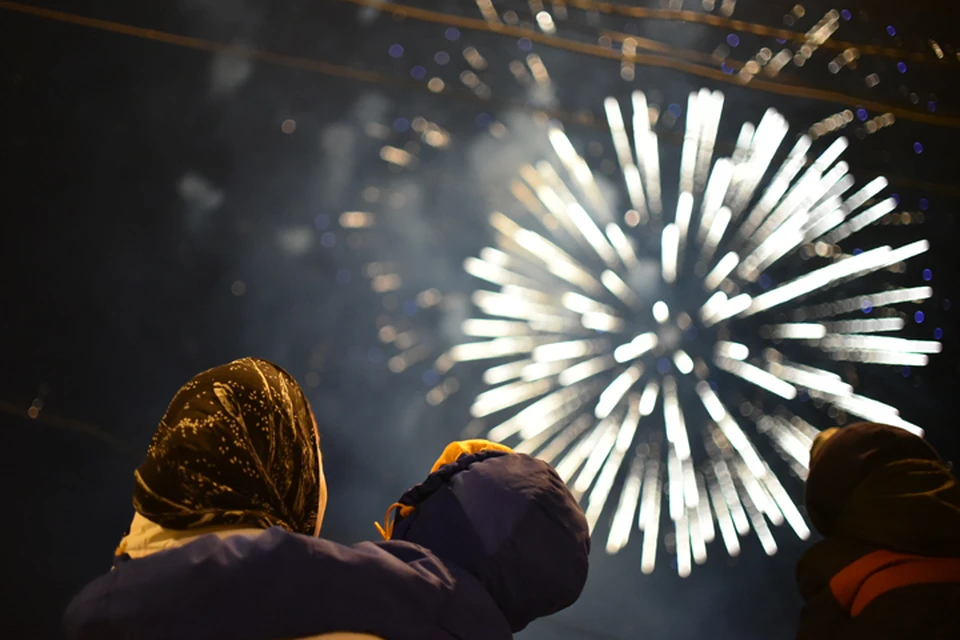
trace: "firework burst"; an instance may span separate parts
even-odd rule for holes
[[[663,207],[659,145],[644,93],[633,93],[629,128],[620,102],[608,97],[604,106],[630,209],[618,220],[589,167],[560,128],[549,126],[548,140],[559,162],[544,160],[522,167],[508,189],[519,205],[514,216],[495,211],[488,217],[497,241],[464,261],[464,269],[481,283],[471,294],[473,313],[459,324],[464,340],[446,349],[429,370],[437,378],[426,399],[437,405],[460,388],[453,367],[481,366],[483,385],[469,407],[480,434],[551,462],[583,505],[591,528],[608,512],[605,550],[615,554],[639,531],[643,572],[654,571],[660,541],[668,532],[679,575],[688,576],[694,563],[702,563],[717,533],[730,556],[740,553],[740,540],[754,531],[767,554],[778,550],[770,526],[788,525],[801,539],[810,535],[802,514],[774,470],[781,457],[791,474],[805,479],[810,445],[819,430],[799,416],[813,404],[830,412],[831,423],[850,415],[922,433],[892,406],[853,392],[850,367],[833,372],[842,363],[923,366],[940,343],[890,336],[905,325],[892,306],[930,298],[930,287],[878,288],[872,273],[901,271],[903,262],[928,250],[926,240],[845,254],[838,243],[896,209],[895,198],[877,198],[887,183],[881,176],[857,188],[841,156],[848,142],[838,137],[814,156],[806,133],[787,146],[788,123],[770,108],[756,126],[745,122],[729,157],[713,159],[724,99],[720,93],[702,90],[689,96],[675,206]],[[387,324],[380,336],[400,349],[389,364],[398,373],[430,359],[437,346]],[[431,288],[418,296],[420,307],[438,306],[443,294]],[[837,300],[829,294],[833,287],[860,294]],[[374,288],[384,278],[399,277],[373,269]],[[789,280],[774,285],[770,273],[790,274]],[[863,314],[881,306],[889,313]]]

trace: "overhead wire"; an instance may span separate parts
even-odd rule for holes
[[[423,84],[345,65],[283,54],[245,46],[218,42],[18,3],[0,0],[0,9],[46,19],[212,53],[222,53],[288,68],[401,89],[446,96],[462,100],[543,113],[558,120],[599,129],[606,129],[606,122],[585,112],[574,113],[551,107],[534,107],[523,102],[496,98],[479,98],[473,92],[446,87],[438,93],[430,92]],[[343,2],[372,7],[406,17],[447,25],[530,38],[551,46],[566,48],[582,53],[621,61],[623,56],[607,48],[555,38],[529,30],[501,25],[501,29],[492,29],[483,21],[370,0],[338,0]],[[960,128],[960,118],[920,113],[886,104],[860,100],[842,93],[809,89],[755,80],[748,87],[785,95],[810,98],[891,113],[900,118],[953,128]],[[635,55],[636,63],[659,66],[731,83],[730,77],[720,71],[659,56]],[[917,182],[918,187],[953,195],[960,193],[956,187]],[[661,139],[680,139],[675,132],[663,131]],[[907,184],[908,179],[899,180],[891,176],[891,180]],[[453,20],[446,23],[440,18]]]
[[[598,45],[574,41],[543,33],[532,29],[488,21],[376,0],[337,0],[343,2],[373,8],[404,18],[491,33],[514,36],[549,46],[621,62],[625,60],[640,65],[669,69],[735,86],[746,86],[735,76],[728,75],[719,69],[700,65],[673,57],[637,53],[629,54]],[[749,84],[749,88],[775,94],[817,100],[880,112],[893,113],[897,118],[953,128],[960,128],[960,117],[939,115],[860,98],[839,92],[754,78]]]

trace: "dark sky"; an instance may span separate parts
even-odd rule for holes
[[[424,380],[389,372],[376,334],[383,301],[371,290],[362,266],[382,256],[402,264],[406,292],[436,286],[446,292],[469,290],[459,264],[490,240],[483,221],[492,187],[508,178],[510,156],[483,136],[488,122],[523,123],[540,104],[513,81],[506,64],[520,55],[514,37],[467,31],[455,46],[445,36],[445,25],[393,17],[339,2],[302,3],[208,0],[135,6],[128,3],[44,0],[44,8],[290,56],[286,61],[256,61],[17,12],[0,2],[0,213],[0,456],[0,476],[11,495],[4,520],[4,564],[12,592],[5,597],[2,637],[60,637],[59,617],[72,594],[106,568],[131,515],[131,475],[167,403],[180,385],[199,370],[248,354],[272,359],[304,382],[320,423],[331,498],[323,534],[342,543],[374,537],[372,523],[403,490],[420,479],[446,440],[458,437],[471,399],[463,393],[435,409],[423,402]],[[859,184],[877,173],[887,175],[904,211],[925,211],[922,225],[878,227],[863,234],[864,245],[929,238],[933,249],[904,274],[915,285],[922,269],[931,269],[936,296],[925,304],[926,322],[910,328],[914,337],[930,339],[935,326],[944,329],[944,349],[925,370],[861,366],[862,392],[900,407],[902,416],[923,426],[948,459],[959,451],[951,404],[958,367],[956,308],[958,290],[956,150],[960,137],[954,14],[873,2],[869,13],[852,10],[837,39],[927,53],[934,37],[954,62],[912,63],[900,74],[896,57],[864,55],[856,71],[826,72],[832,54],[818,53],[804,69],[787,68],[784,84],[811,87],[950,119],[953,125],[900,118],[891,130],[857,139],[845,155]],[[784,529],[776,533],[781,552],[768,559],[753,536],[744,540],[744,554],[730,561],[715,542],[711,560],[685,580],[677,578],[663,550],[654,576],[641,576],[637,541],[611,558],[595,543],[591,580],[578,605],[522,633],[522,638],[789,638],[800,607],[792,569],[806,545]],[[774,106],[801,129],[852,105],[760,92],[664,69],[640,67],[635,84],[621,81],[617,62],[535,44],[555,83],[550,106],[557,108],[581,154],[596,139],[613,158],[603,126],[568,119],[585,111],[598,120],[604,95],[628,96],[635,87],[657,93],[661,104],[685,104],[687,92],[705,86],[726,92],[725,118],[738,123]],[[627,31],[709,55],[731,30],[603,15],[599,21],[573,9],[565,37],[595,44],[598,28]],[[420,115],[439,124],[454,142],[443,154],[424,147],[418,173],[402,176],[386,169],[368,127]],[[491,102],[462,89],[434,96],[410,73],[412,65],[432,65],[436,51],[449,50],[457,63],[434,71],[451,87],[458,83],[462,46],[474,46],[490,60]],[[365,187],[407,194],[380,235],[357,237],[337,227],[340,212],[365,208]],[[795,2],[739,1],[734,18],[778,27]],[[378,74],[374,83],[324,73],[290,59],[328,62]],[[772,37],[741,33],[733,58],[744,60]],[[450,14],[477,18],[476,4],[463,0],[425,4]],[[795,29],[805,31],[834,4],[809,2]],[[664,157],[677,156],[681,126],[663,125]],[[863,84],[871,69],[883,79],[873,91]],[[525,2],[498,5],[530,18]],[[719,135],[729,148],[736,133],[732,124]],[[391,44],[403,45],[403,57],[387,55]]]

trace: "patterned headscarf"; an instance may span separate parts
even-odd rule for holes
[[[211,526],[238,525],[256,528],[279,526],[298,533],[313,535],[318,517],[321,472],[315,423],[309,404],[297,382],[284,369],[260,359],[244,358],[200,373],[178,391],[157,429],[144,462],[135,472],[134,507],[139,514],[168,529],[185,530]]]

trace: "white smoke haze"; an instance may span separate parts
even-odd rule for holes
[[[208,222],[211,215],[221,207],[225,198],[225,192],[216,187],[205,177],[192,171],[183,175],[176,184],[176,191],[186,205],[185,212],[188,232],[195,233]]]

